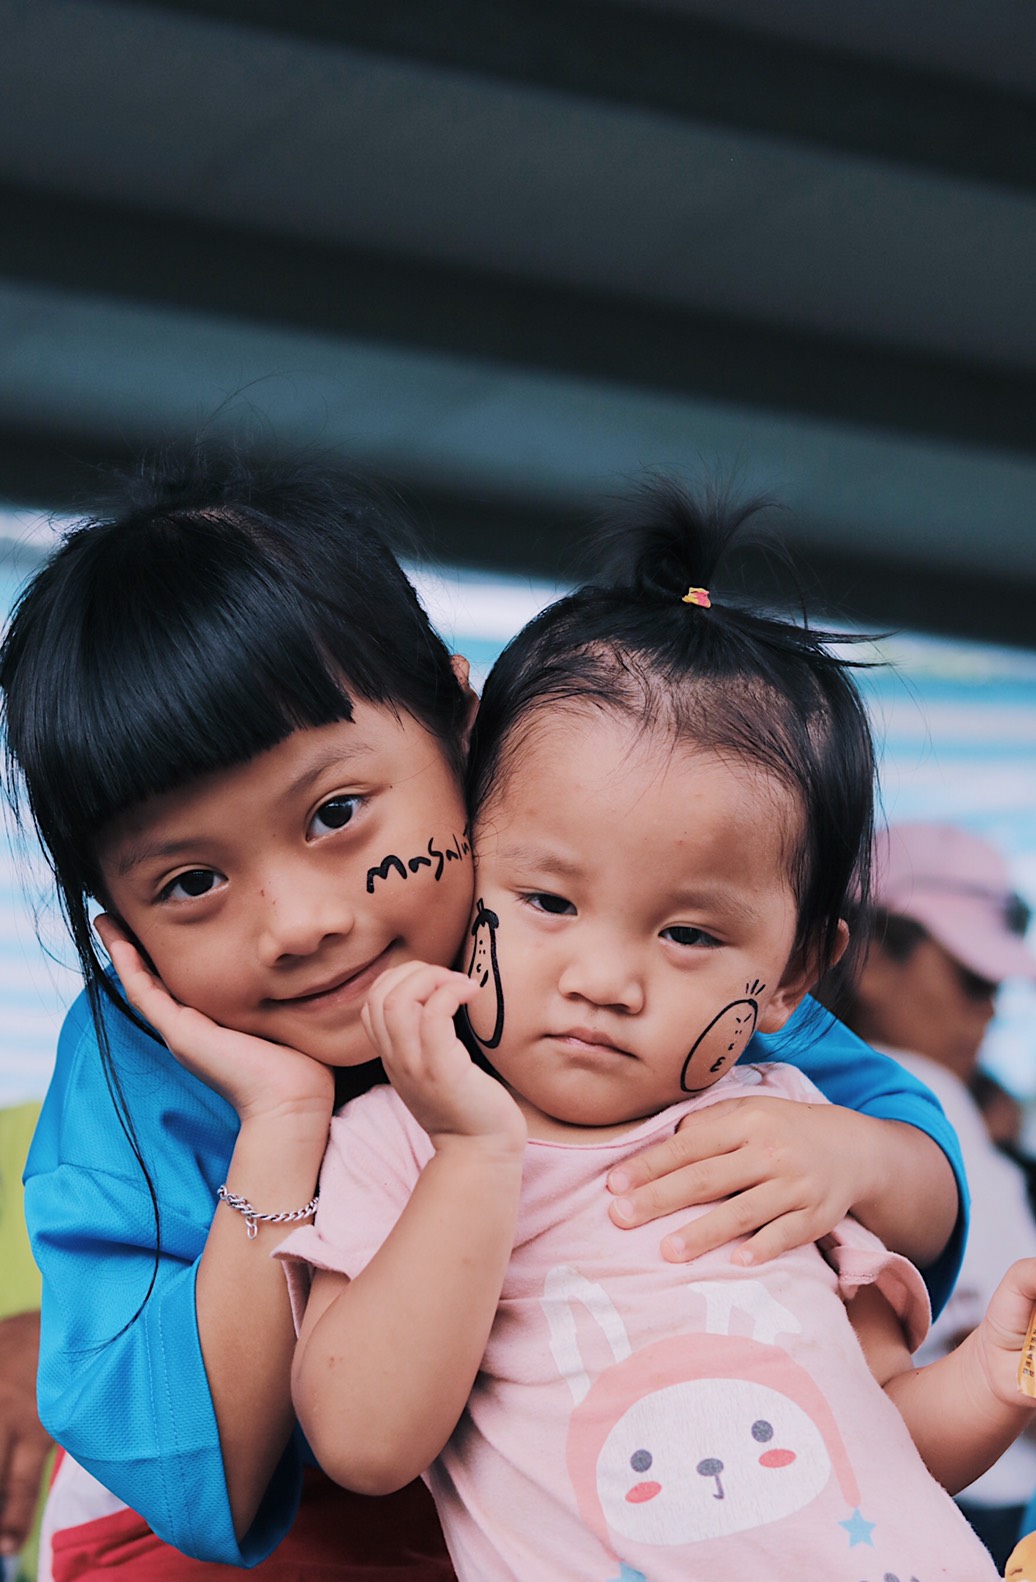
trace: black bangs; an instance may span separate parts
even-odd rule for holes
[[[80,524],[30,583],[15,608],[0,658],[9,792],[20,783],[66,900],[99,892],[95,850],[107,824],[136,803],[257,756],[297,730],[351,719],[355,697],[411,714],[436,736],[454,767],[460,764],[467,703],[448,656],[389,546],[392,512],[369,488],[342,471],[299,469],[271,480],[235,459],[218,466],[204,454],[181,470],[142,474],[128,508]]]
[[[244,762],[282,740],[296,728],[351,718],[351,701],[331,635],[307,605],[306,593],[250,553],[246,540],[231,547],[226,536],[204,531],[204,525],[155,541],[152,536],[108,547],[122,564],[114,578],[96,553],[76,602],[63,597],[60,581],[79,577],[73,539],[66,560],[44,573],[54,582],[53,615],[46,638],[49,663],[39,676],[41,695],[17,700],[23,719],[8,718],[28,785],[47,785],[47,806],[32,805],[48,847],[76,839],[88,850],[111,818],[156,793],[175,789],[204,774]],[[20,640],[18,609],[9,634],[12,653]]]

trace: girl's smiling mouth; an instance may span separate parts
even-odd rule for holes
[[[329,979],[324,986],[315,988],[297,995],[277,997],[268,1002],[277,1006],[304,1009],[308,1007],[318,1008],[346,1002],[365,995],[372,984],[390,964],[399,941],[393,939],[383,951],[363,965]]]

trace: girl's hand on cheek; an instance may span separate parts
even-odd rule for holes
[[[713,1205],[700,1217],[665,1236],[660,1249],[668,1261],[684,1262],[741,1237],[749,1238],[732,1253],[732,1261],[744,1264],[760,1263],[830,1232],[851,1207],[861,1186],[857,1154],[850,1141],[860,1117],[831,1105],[802,1103],[776,1098],[727,1099],[685,1118],[673,1136],[626,1161],[609,1176],[609,1189],[617,1196],[609,1210],[614,1223],[629,1228],[697,1205]]]
[[[334,1076],[331,1070],[297,1050],[219,1025],[202,1013],[175,1000],[115,920],[105,915],[95,919],[96,931],[114,966],[130,1003],[157,1032],[180,1064],[233,1105],[242,1121],[260,1116],[318,1112],[326,1122],[334,1103]]]
[[[363,1014],[363,1023],[396,1091],[439,1150],[472,1144],[509,1153],[521,1151],[526,1137],[526,1123],[514,1099],[500,1082],[474,1064],[455,1032],[453,1019],[460,1006],[473,999],[478,989],[474,981],[449,969],[412,961],[382,974],[371,990]]]

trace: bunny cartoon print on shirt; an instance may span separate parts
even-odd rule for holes
[[[691,1289],[706,1303],[706,1329],[654,1342],[632,1353],[620,1315],[603,1287],[567,1265],[549,1271],[542,1300],[555,1361],[576,1402],[568,1433],[568,1469],[582,1518],[618,1560],[622,1550],[627,1582],[649,1574],[628,1564],[633,1544],[639,1561],[641,1546],[679,1546],[730,1536],[769,1524],[815,1503],[836,1475],[842,1524],[852,1543],[852,1531],[869,1526],[858,1509],[859,1489],[833,1415],[816,1382],[773,1338],[800,1329],[799,1320],[756,1282],[700,1282]],[[606,1339],[614,1361],[591,1381],[583,1364],[575,1319],[575,1307],[586,1309]],[[734,1309],[751,1312],[756,1338],[727,1332]]]

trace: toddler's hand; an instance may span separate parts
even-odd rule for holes
[[[362,1021],[395,1089],[439,1149],[454,1138],[486,1140],[510,1149],[521,1148],[526,1138],[526,1124],[515,1101],[502,1084],[475,1064],[454,1031],[453,1018],[460,1006],[473,999],[478,989],[474,980],[443,967],[413,962],[383,973],[370,990]]]
[[[760,1263],[830,1232],[856,1200],[861,1185],[857,1150],[849,1145],[859,1116],[831,1105],[752,1097],[721,1101],[685,1118],[673,1136],[622,1163],[609,1177],[609,1188],[616,1196],[609,1213],[618,1226],[638,1225],[694,1205],[715,1204],[706,1214],[663,1238],[662,1255],[673,1262],[689,1260],[739,1237],[750,1237],[732,1256],[742,1264]]]
[[[334,1078],[332,1070],[297,1050],[224,1027],[202,1013],[175,1000],[114,919],[102,915],[95,920],[96,931],[110,957],[131,1005],[158,1033],[179,1063],[232,1104],[242,1121],[260,1116],[319,1112],[327,1123],[334,1101]]]
[[[1023,1393],[1019,1386],[1019,1369],[1036,1298],[1036,1256],[1012,1264],[993,1294],[985,1316],[971,1339],[978,1347],[981,1363],[991,1390],[1000,1401],[1009,1406],[1025,1406],[1036,1411],[1036,1397]]]

